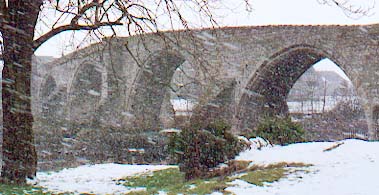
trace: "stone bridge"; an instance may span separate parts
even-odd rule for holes
[[[235,132],[254,128],[256,122],[267,115],[288,113],[286,102],[286,96],[299,77],[311,66],[324,58],[328,58],[337,64],[351,79],[364,108],[369,128],[370,139],[376,139],[379,125],[379,24],[369,25],[341,26],[336,25],[318,26],[295,26],[291,25],[273,26],[229,27],[214,29],[206,29],[168,32],[135,36],[124,38],[110,38],[51,62],[43,71],[40,67],[35,70],[37,77],[33,79],[35,88],[33,92],[33,108],[37,121],[47,121],[69,131],[84,127],[99,126],[121,128],[158,129],[175,126],[174,115],[170,101],[175,91],[177,97],[192,100],[199,103],[197,111],[203,119],[223,118],[230,122]]]

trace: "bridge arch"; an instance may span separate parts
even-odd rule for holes
[[[168,93],[173,76],[177,68],[184,63],[185,59],[177,52],[171,51],[157,51],[149,56],[142,67],[138,71],[129,101],[128,107],[130,111],[134,116],[134,128],[137,128],[141,130],[145,129],[149,129],[153,130],[161,128],[162,124],[160,120],[160,116],[162,108],[162,104],[165,102],[169,102],[170,95]]]
[[[243,130],[254,129],[257,123],[265,117],[277,115],[282,116],[288,115],[288,107],[286,102],[287,96],[295,83],[303,74],[307,70],[316,63],[327,58],[336,63],[346,74],[350,78],[357,79],[354,72],[350,72],[351,68],[347,67],[348,64],[343,64],[334,56],[322,49],[308,45],[294,45],[276,53],[263,62],[253,74],[249,78],[244,88],[242,88],[242,94],[237,103],[236,116],[237,130]],[[365,92],[361,90],[356,90],[361,98],[365,98],[366,96]],[[356,89],[357,87],[358,79],[353,84]]]
[[[47,75],[43,80],[42,84],[41,85],[39,95],[41,99],[49,97],[52,93],[53,94],[57,87],[57,84],[55,80],[52,75]]]
[[[50,108],[57,102],[54,102],[53,96],[57,93],[57,84],[54,78],[50,75],[49,75],[44,78],[40,88],[39,97],[40,95],[41,105],[41,110],[42,118],[46,119],[46,118],[51,116],[52,113],[55,113],[55,111]]]
[[[40,86],[39,94],[40,106],[39,113],[37,116],[37,120],[43,124],[43,125],[54,126],[58,129],[64,126],[66,115],[67,92],[67,88],[57,84],[56,80],[52,75],[48,75],[44,77]]]
[[[96,122],[97,117],[99,114],[97,111],[100,105],[104,95],[103,82],[103,75],[105,74],[103,68],[96,64],[86,61],[79,65],[74,73],[71,81],[68,86],[68,118],[70,123],[76,125],[85,126],[89,126]]]

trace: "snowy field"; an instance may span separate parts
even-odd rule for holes
[[[287,103],[289,110],[290,113],[302,113],[307,114],[318,113],[322,113],[324,107],[324,111],[330,111],[335,108],[336,105],[341,102],[349,102],[353,101],[358,102],[360,101],[356,97],[346,96],[348,97],[338,96],[326,96],[325,103],[325,105],[322,97],[319,98],[319,100],[315,100],[311,101],[312,100],[302,101],[288,101]]]
[[[193,109],[196,103],[190,100],[182,99],[171,99],[170,101],[172,105],[174,110],[175,110],[175,115],[180,116],[186,116],[191,115]]]
[[[379,194],[379,183],[377,179],[379,172],[379,142],[369,142],[357,140],[346,140],[338,142],[319,142],[295,144],[283,147],[281,146],[267,147],[260,150],[253,149],[248,151],[243,152],[236,158],[239,160],[251,160],[256,164],[263,165],[281,162],[298,162],[309,163],[315,165],[308,168],[290,168],[287,177],[273,183],[268,183],[262,187],[257,186],[250,184],[238,179],[232,182],[235,186],[225,189],[236,194],[273,195],[295,195],[299,194],[316,195],[375,195]],[[59,192],[91,193],[100,194],[121,194],[129,192],[130,190],[121,185],[117,185],[115,180],[138,173],[167,168],[170,166],[131,165],[109,164],[103,164],[99,165],[87,165],[76,168],[66,169],[59,172],[39,172],[37,175],[38,185],[45,187],[52,191]],[[329,151],[324,150],[343,142],[343,144]]]

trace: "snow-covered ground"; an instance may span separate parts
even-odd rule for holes
[[[330,151],[323,151],[326,149],[337,144],[336,142],[323,142],[295,144],[283,147],[277,146],[270,148],[265,148],[258,150],[244,152],[236,159],[252,160],[257,164],[267,164],[279,162],[299,162],[310,163],[315,165],[309,169],[310,173],[305,173],[299,176],[298,173],[274,183],[269,184],[263,187],[259,187],[251,185],[243,185],[227,189],[238,194],[273,195],[294,195],[298,194],[317,195],[375,195],[379,194],[379,184],[377,179],[379,172],[379,142],[369,142],[358,140],[344,140],[342,145]]]
[[[280,162],[300,162],[313,164],[314,166],[307,168],[290,168],[290,174],[285,178],[273,183],[269,183],[262,187],[253,185],[240,180],[236,180],[232,183],[236,185],[226,189],[237,194],[272,195],[295,195],[299,194],[316,195],[375,195],[379,194],[379,184],[377,179],[379,172],[379,142],[369,142],[357,140],[344,140],[342,145],[330,151],[323,151],[341,142],[318,142],[294,144],[282,147],[283,146],[266,147],[259,150],[254,149],[243,152],[236,158],[240,160],[252,160],[253,163],[262,165]],[[167,168],[167,166],[128,165],[112,164],[103,164],[101,165],[88,165],[70,169],[66,169],[60,172],[38,173],[37,177],[40,185],[54,191],[67,192],[106,194],[120,194],[130,191],[121,185],[116,185],[115,179],[134,174],[152,170]]]
[[[338,103],[345,102],[350,102],[354,101],[355,102],[359,102],[359,98],[352,96],[345,96],[347,97],[341,96],[326,96],[325,99],[325,106],[324,103],[322,95],[320,98],[319,96],[319,100],[295,101],[288,101],[287,103],[289,110],[290,113],[302,113],[307,114],[318,113],[322,113],[324,107],[324,111],[330,111],[335,108]]]
[[[135,174],[162,169],[168,168],[173,166],[157,165],[132,165],[114,164],[108,164],[86,165],[75,168],[65,169],[59,172],[41,172],[37,173],[37,185],[47,188],[49,191],[58,193],[61,192],[69,192],[79,194],[89,193],[100,194],[124,194],[134,189],[129,189],[122,185],[117,185],[117,180],[126,176],[130,176]]]
[[[191,115],[193,109],[196,103],[190,100],[182,99],[171,99],[170,101],[173,106],[174,111],[175,109],[175,114],[178,116],[186,116]]]

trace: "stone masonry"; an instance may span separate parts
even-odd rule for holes
[[[370,132],[370,139],[376,139],[379,126],[379,24],[369,25],[341,26],[336,25],[318,26],[295,26],[291,25],[273,26],[229,27],[213,29],[203,29],[188,31],[177,31],[142,35],[123,38],[109,38],[54,61],[45,66],[37,67],[33,85],[38,87],[33,90],[33,111],[37,121],[47,121],[71,133],[77,128],[99,126],[117,128],[160,129],[174,126],[170,119],[173,113],[170,101],[170,91],[184,87],[181,83],[172,84],[173,77],[185,67],[189,72],[186,76],[186,82],[191,83],[191,89],[179,96],[196,100],[199,104],[195,111],[206,115],[200,115],[204,120],[210,118],[224,118],[232,124],[235,132],[254,128],[258,120],[268,115],[287,113],[286,97],[296,80],[312,65],[325,58],[334,61],[351,79],[364,108]]]

